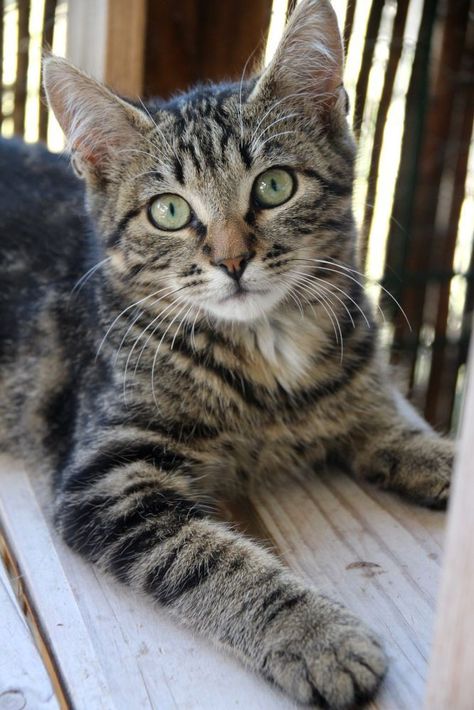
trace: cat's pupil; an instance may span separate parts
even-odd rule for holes
[[[273,191],[276,192],[278,191],[278,186],[276,181],[273,177],[271,180],[271,186]]]
[[[174,203],[171,202],[169,205],[169,210],[172,217],[176,216],[175,215],[175,207]]]

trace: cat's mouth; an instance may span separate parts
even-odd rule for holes
[[[219,300],[220,303],[227,303],[232,301],[236,301],[240,302],[244,301],[250,297],[254,295],[265,295],[269,293],[269,289],[250,289],[238,284],[232,293]]]

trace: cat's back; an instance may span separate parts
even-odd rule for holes
[[[18,139],[0,140],[0,359],[12,355],[12,344],[29,333],[48,300],[61,301],[64,293],[69,293],[80,276],[86,271],[93,247],[93,241],[85,211],[82,186],[71,170],[66,159],[50,152],[43,145],[29,145]]]
[[[18,139],[0,139],[0,268],[3,279],[19,279],[23,274],[30,284],[37,279],[57,278],[65,275],[70,269],[70,265],[84,241],[86,219],[83,204],[83,187],[71,171],[66,158],[49,152],[43,145],[29,145]]]
[[[65,158],[51,153],[41,145],[28,145],[20,140],[0,140],[0,449],[8,449],[13,439],[21,440],[25,429],[40,440],[44,433],[37,423],[45,417],[39,416],[57,389],[66,386],[74,371],[73,360],[75,351],[88,352],[87,339],[90,324],[87,313],[96,313],[93,290],[90,286],[81,290],[81,298],[73,300],[74,286],[97,259],[97,245],[85,210],[82,184],[74,175]]]

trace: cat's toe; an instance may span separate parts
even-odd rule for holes
[[[427,497],[425,501],[426,506],[435,510],[446,510],[449,501],[451,486],[451,482],[448,480],[438,485],[432,496]]]
[[[386,656],[376,637],[357,619],[338,609],[334,614],[333,620],[323,623],[317,622],[303,634],[298,634],[296,628],[288,629],[290,638],[283,644],[281,637],[265,658],[264,674],[298,701],[329,710],[347,710],[355,707],[369,699],[374,695],[386,671]]]
[[[380,645],[369,632],[365,632],[362,627],[357,631],[352,631],[350,635],[343,639],[335,642],[335,647],[327,650],[324,654],[316,653],[315,657],[307,660],[309,673],[313,686],[313,700],[322,707],[338,709],[351,708],[368,700],[374,695],[386,671],[386,657]],[[319,698],[324,700],[322,705]]]

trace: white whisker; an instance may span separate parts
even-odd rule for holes
[[[168,325],[161,338],[155,351],[154,359],[153,359],[151,375],[152,394],[155,405],[158,407],[158,403],[156,398],[154,386],[154,373],[159,351],[165,337],[171,327],[176,320],[181,314],[186,307],[187,303],[185,303],[181,310],[175,315]]]
[[[114,327],[115,325],[124,314],[133,308],[162,292],[165,288],[162,288],[154,292],[131,304],[122,311],[113,321],[107,330],[100,344],[96,354],[96,360],[99,355],[102,348],[108,336]]]
[[[106,263],[111,260],[111,257],[107,257],[102,260],[89,269],[76,283],[72,290],[71,289],[70,297],[75,293],[79,292],[85,284],[88,279],[91,278],[94,273],[102,266]]]

